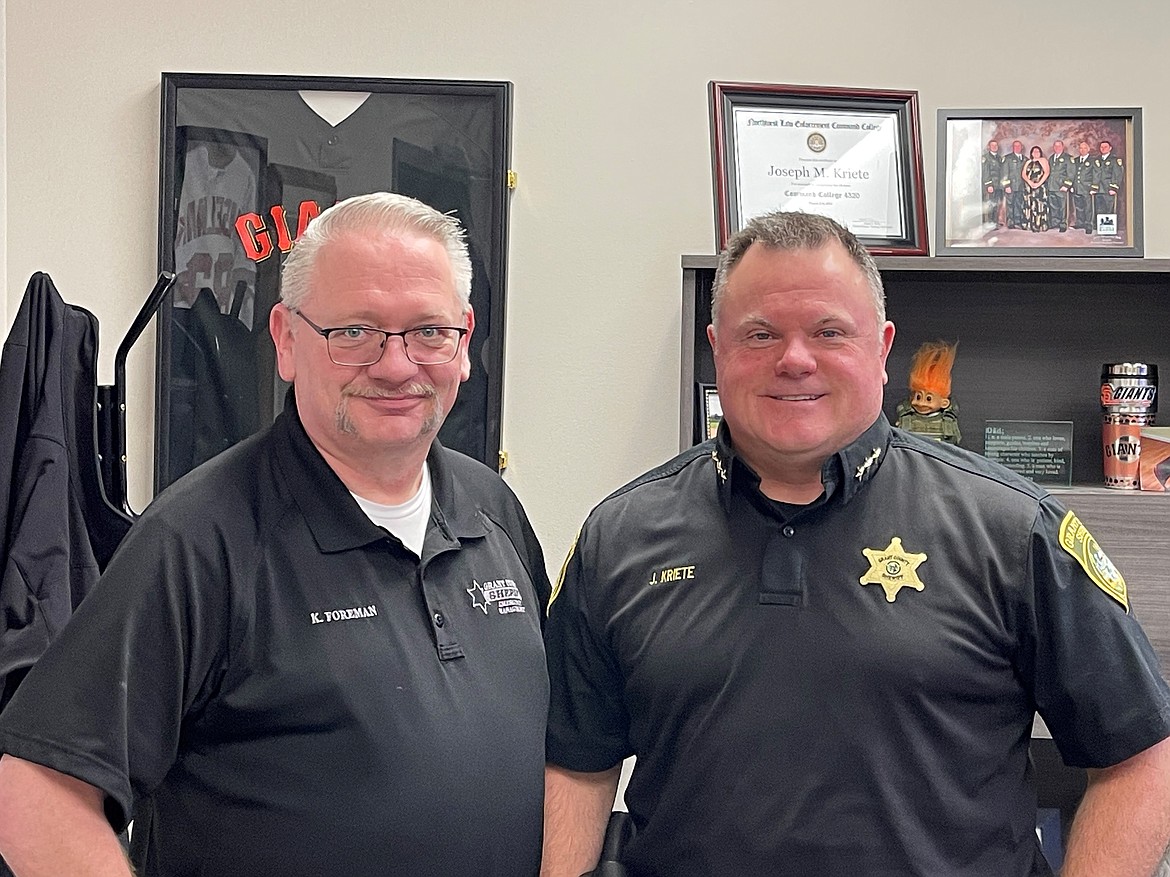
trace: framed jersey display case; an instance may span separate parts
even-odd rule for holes
[[[497,468],[499,457],[512,86],[509,82],[166,73],[162,76],[158,266],[177,275],[174,293],[158,319],[154,485],[157,492],[206,459],[271,423],[284,405],[286,387],[275,370],[275,351],[267,329],[269,309],[279,300],[280,264],[309,221],[337,200],[374,191],[398,191],[458,217],[466,229],[473,270],[471,301],[477,321],[470,348],[472,371],[440,433],[441,442]]]

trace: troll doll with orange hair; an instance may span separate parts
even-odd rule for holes
[[[958,344],[939,342],[925,342],[916,352],[911,363],[908,385],[911,392],[910,398],[898,404],[896,425],[900,428],[932,439],[958,445],[961,439],[958,417],[958,405],[951,400],[951,372]]]

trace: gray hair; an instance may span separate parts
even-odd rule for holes
[[[874,259],[852,233],[830,218],[815,214],[776,211],[755,217],[733,236],[719,259],[712,291],[712,322],[717,325],[720,302],[731,272],[753,244],[758,243],[770,250],[791,251],[820,249],[834,240],[838,241],[861,271],[870,289],[879,325],[885,322],[885,295],[881,276]]]
[[[464,230],[457,219],[408,196],[387,192],[375,192],[346,199],[328,208],[312,220],[297,240],[285,261],[281,277],[281,299],[287,307],[298,307],[311,291],[311,277],[321,248],[328,243],[352,232],[411,233],[437,241],[444,246],[449,258],[457,295],[464,312],[469,308],[472,271]]]

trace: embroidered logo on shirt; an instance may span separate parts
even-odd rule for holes
[[[924,584],[917,575],[917,568],[928,559],[926,553],[913,553],[905,551],[899,537],[893,537],[888,547],[884,549],[863,549],[862,553],[870,560],[870,568],[860,579],[860,584],[879,584],[883,588],[887,602],[893,603],[901,588],[908,587],[922,592]]]
[[[327,610],[320,612],[310,612],[311,624],[329,623],[364,618],[376,617],[378,614],[376,606],[372,604],[364,607],[355,607],[336,610]]]
[[[653,586],[687,580],[693,580],[695,577],[695,565],[689,565],[658,569],[653,572],[648,583],[649,586]]]
[[[1099,588],[1122,605],[1128,615],[1129,609],[1126,583],[1121,574],[1085,527],[1072,511],[1068,511],[1059,528],[1058,539],[1062,548],[1075,558],[1091,579]]]
[[[486,616],[489,612],[489,607],[494,607],[499,615],[526,612],[521,593],[513,579],[497,579],[481,583],[473,579],[473,586],[465,590],[471,598],[473,608],[480,608]]]

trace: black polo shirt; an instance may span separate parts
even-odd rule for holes
[[[199,468],[164,492],[135,524],[98,586],[25,682],[0,721],[0,750],[81,778],[105,791],[111,824],[120,829],[133,814],[135,856],[143,875],[448,875],[535,875],[539,867],[547,684],[540,630],[548,586],[541,550],[519,503],[496,473],[435,443],[429,458],[435,497],[421,561],[366,517],[308,439],[291,404],[272,427]]]
[[[624,859],[631,875],[895,875],[1009,877],[1047,873],[1034,838],[1036,799],[1029,785],[1028,748],[1034,710],[1040,710],[1068,762],[1092,768],[1115,764],[1170,735],[1170,695],[1158,672],[1156,657],[1135,620],[1059,543],[1060,533],[1085,535],[1044,490],[977,455],[891,429],[882,417],[864,435],[824,465],[824,497],[804,508],[782,507],[759,494],[759,480],[729,446],[725,432],[617,491],[589,514],[554,595],[545,634],[552,689],[547,758],[571,770],[598,771],[637,755],[625,800],[639,830]],[[1102,556],[1088,558],[1099,572],[1111,568]]]

